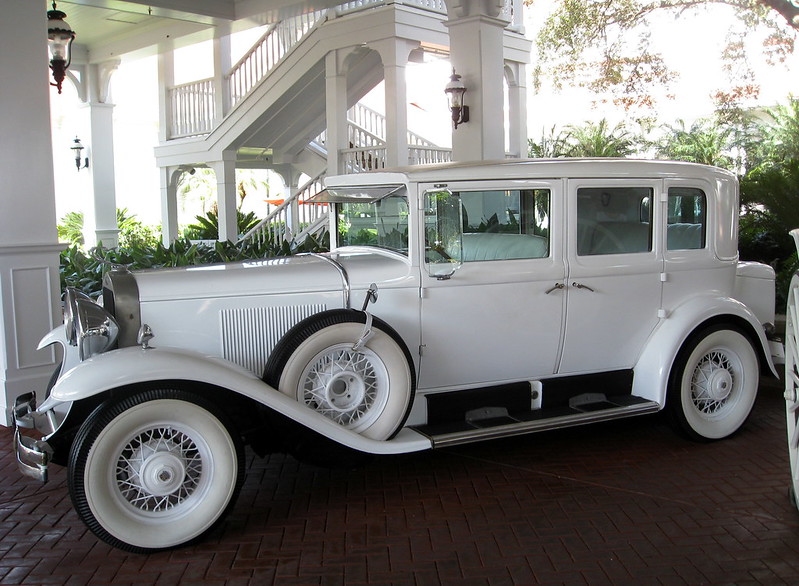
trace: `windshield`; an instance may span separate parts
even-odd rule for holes
[[[407,197],[400,195],[392,195],[379,200],[365,203],[346,202],[337,204],[338,214],[338,240],[339,246],[374,246],[384,248],[407,255],[408,251],[408,223],[409,213]]]

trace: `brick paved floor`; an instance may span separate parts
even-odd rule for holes
[[[789,474],[780,383],[761,384],[760,398],[745,430],[729,440],[707,444],[690,443],[674,433],[659,415],[413,455],[379,459],[366,468],[350,471],[318,469],[279,455],[263,460],[251,456],[248,477],[238,504],[226,523],[200,545],[148,556],[122,553],[99,542],[81,525],[70,505],[62,468],[45,487],[19,476],[9,450],[10,432],[0,429],[0,583],[7,584],[495,584],[799,584],[799,514],[788,500]]]

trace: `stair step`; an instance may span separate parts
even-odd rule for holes
[[[658,412],[659,403],[630,395],[621,395],[608,397],[601,396],[594,402],[580,402],[567,406],[560,406],[516,413],[496,412],[491,407],[480,409],[487,415],[483,417],[473,412],[463,421],[441,423],[414,427],[416,431],[423,434],[432,440],[434,448],[444,447],[485,440],[563,428]]]

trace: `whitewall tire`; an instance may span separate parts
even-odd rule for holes
[[[218,523],[234,503],[242,483],[244,472],[242,443],[222,414],[215,414],[212,404],[193,394],[175,390],[154,390],[145,392],[99,407],[81,428],[70,451],[68,483],[74,507],[85,524],[101,539],[124,550],[144,553],[175,547],[199,538]]]
[[[706,441],[725,438],[735,433],[746,421],[755,402],[759,381],[759,362],[756,352],[748,338],[740,331],[728,325],[717,325],[706,329],[691,339],[683,349],[675,362],[671,374],[667,404],[682,430],[693,439]]]
[[[364,333],[365,313],[348,310],[333,310],[308,318],[290,330],[275,348],[266,366],[264,380],[284,393],[346,428],[369,438],[379,440],[389,439],[398,432],[409,413],[415,389],[415,377],[407,350],[396,332],[376,317],[371,326],[371,335],[361,347],[354,347]]]

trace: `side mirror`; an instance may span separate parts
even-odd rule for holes
[[[440,280],[449,279],[462,265],[462,209],[460,197],[445,189],[424,192],[425,252],[425,263],[427,271],[430,276]]]

